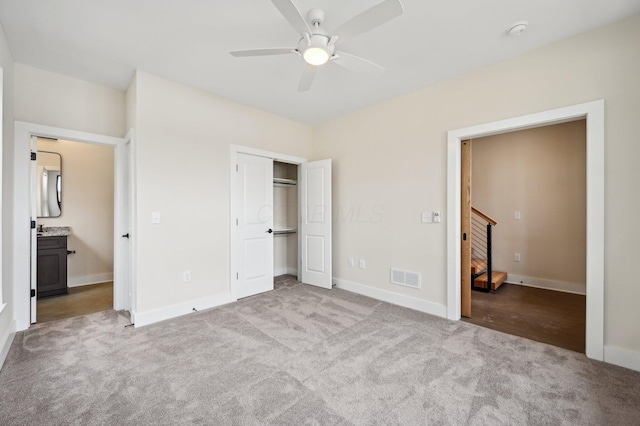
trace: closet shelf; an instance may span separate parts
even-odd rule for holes
[[[292,179],[280,178],[273,178],[273,181],[274,185],[279,186],[286,186],[288,187],[297,185],[297,181]]]
[[[276,235],[291,234],[298,232],[296,228],[281,228],[283,229],[278,229],[274,230],[274,234]]]

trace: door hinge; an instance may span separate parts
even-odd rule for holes
[[[237,163],[236,165],[236,172],[240,171],[239,170],[239,167]]]
[[[35,229],[36,227],[36,222],[35,220],[31,220],[30,223],[30,229]]]
[[[236,279],[239,279],[239,273],[236,273]]]
[[[36,295],[36,291],[35,289],[31,289],[30,292],[30,297],[35,297]]]
[[[37,153],[35,152],[30,152],[30,160],[32,161],[36,161],[37,157]]]
[[[239,221],[237,217],[236,219],[236,226],[240,225],[239,224]]]

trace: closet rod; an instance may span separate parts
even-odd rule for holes
[[[274,230],[274,234],[277,235],[290,234],[297,233],[297,229],[293,228],[290,228],[288,229]]]

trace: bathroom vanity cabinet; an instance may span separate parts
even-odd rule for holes
[[[38,298],[68,293],[67,282],[67,236],[40,236],[37,240],[37,292]]]

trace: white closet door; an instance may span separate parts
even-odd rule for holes
[[[331,172],[331,159],[300,164],[300,229],[301,279],[303,283],[317,286],[329,289],[332,288],[332,241]]]
[[[273,290],[273,171],[273,163],[272,159],[244,154],[238,154],[238,184],[236,196],[238,201],[238,209],[237,213],[240,256],[240,262],[237,281],[237,299],[268,291]]]

